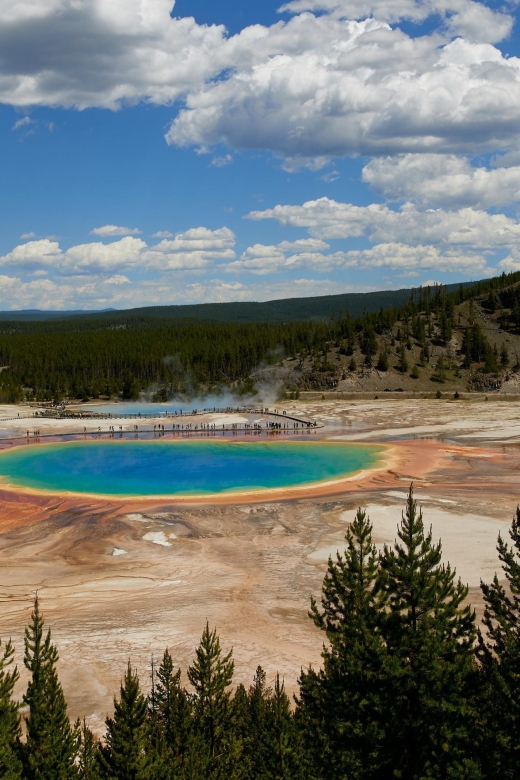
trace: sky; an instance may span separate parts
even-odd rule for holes
[[[260,300],[388,289],[471,280],[520,269],[520,31],[518,2],[455,0],[291,0],[284,5],[268,0],[41,0],[0,0],[0,309],[96,309],[217,301]]]

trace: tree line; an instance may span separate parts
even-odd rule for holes
[[[37,597],[25,637],[24,663],[30,678],[21,703],[14,700],[13,691],[19,673],[12,667],[13,645],[7,641],[0,659],[0,777],[10,780],[261,780],[446,780],[513,780],[519,777],[520,753],[520,508],[512,522],[509,543],[499,535],[497,549],[502,568],[501,577],[481,586],[485,604],[483,625],[477,628],[474,610],[466,603],[468,591],[449,564],[442,563],[441,543],[435,543],[410,490],[395,544],[378,552],[372,541],[372,524],[361,508],[347,531],[345,552],[329,559],[320,604],[311,599],[310,617],[325,636],[321,667],[302,670],[295,702],[291,702],[278,674],[271,688],[259,666],[249,687],[233,685],[234,664],[231,650],[225,653],[216,632],[207,625],[187,674],[187,689],[168,649],[158,664],[152,663],[151,683],[146,693],[129,662],[102,740],[97,740],[85,721],[71,724],[57,671],[58,651],[44,625]]]

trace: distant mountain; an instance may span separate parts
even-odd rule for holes
[[[0,311],[0,320],[5,321],[43,321],[51,319],[60,319],[85,315],[98,315],[116,311],[113,307],[101,310],[82,310],[48,311],[36,309],[29,309],[10,311]]]
[[[51,311],[29,310],[14,312],[0,312],[0,321],[39,321],[76,318],[102,318],[109,321],[122,322],[129,320],[155,318],[166,320],[170,319],[221,322],[282,322],[312,320],[324,320],[349,313],[353,318],[362,315],[364,311],[373,312],[390,307],[399,307],[409,300],[412,291],[411,287],[398,290],[391,290],[363,293],[353,293],[325,296],[281,299],[263,302],[245,302],[213,303],[160,306],[151,306],[122,310],[108,309],[101,311]],[[444,286],[447,292],[453,292],[461,286],[457,283]],[[478,282],[464,282],[465,288]]]

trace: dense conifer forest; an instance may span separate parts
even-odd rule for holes
[[[232,387],[240,392],[249,390],[248,377],[260,366],[278,363],[281,358],[292,358],[302,365],[308,361],[327,386],[326,375],[335,371],[327,356],[332,348],[339,355],[352,355],[360,348],[364,365],[387,372],[392,354],[397,356],[399,372],[416,371],[427,365],[434,345],[445,345],[448,358],[439,367],[437,379],[442,382],[451,358],[448,347],[454,328],[463,328],[462,359],[466,367],[477,366],[487,373],[494,373],[512,359],[487,340],[472,306],[491,312],[504,331],[520,333],[520,273],[516,272],[446,292],[442,286],[412,291],[407,302],[399,307],[383,308],[354,318],[348,314],[325,320],[250,323],[198,321],[139,316],[132,312],[40,322],[0,321],[0,401],[7,402],[97,398],[117,395],[126,399],[137,399],[142,390],[153,388],[159,401],[181,392],[212,391]],[[470,308],[464,326],[460,326],[460,306],[469,301]],[[414,344],[420,352],[415,367],[409,363]]]
[[[165,651],[159,663],[152,663],[151,680],[140,680],[129,662],[102,739],[98,741],[85,722],[69,723],[65,698],[57,673],[58,651],[44,625],[38,597],[26,632],[24,662],[30,678],[21,703],[12,698],[19,672],[12,666],[13,646],[5,642],[0,662],[0,777],[12,780],[217,780],[384,780],[392,778],[446,780],[516,780],[520,764],[520,507],[511,525],[509,540],[498,537],[498,556],[503,569],[491,583],[481,585],[486,608],[482,626],[477,627],[474,610],[467,603],[468,591],[449,564],[442,562],[441,545],[426,528],[411,487],[395,544],[378,552],[373,544],[371,522],[360,508],[346,534],[346,551],[329,562],[320,602],[311,600],[310,617],[324,636],[321,668],[302,669],[296,701],[288,699],[281,676],[268,681],[262,667],[257,669],[249,687],[233,684],[234,664],[231,650],[222,646],[216,630],[206,625],[190,666],[184,674],[175,664],[175,647]]]

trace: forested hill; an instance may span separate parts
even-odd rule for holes
[[[341,381],[361,389],[368,376],[378,379],[373,389],[431,389],[430,381],[446,384],[453,390],[498,389],[510,372],[520,375],[520,271],[469,285],[457,285],[455,292],[440,286],[408,291],[402,306],[379,306],[356,317],[349,312],[328,318],[311,318],[312,310],[306,299],[294,301],[306,306],[308,318],[253,322],[168,317],[160,306],[155,316],[140,316],[134,312],[111,312],[43,321],[0,321],[0,402],[40,401],[121,396],[126,399],[137,399],[143,390],[154,393],[156,400],[167,400],[179,393],[196,394],[230,389],[246,396],[254,392],[258,372],[275,367],[278,383],[292,393],[312,389],[334,389]]]
[[[107,312],[104,317],[117,319],[122,316],[199,320],[217,322],[251,323],[256,322],[293,322],[313,320],[325,320],[350,314],[354,319],[366,312],[375,312],[392,307],[397,308],[406,304],[410,298],[411,289],[402,289],[362,293],[351,293],[327,296],[282,299],[263,302],[242,302],[195,304],[168,306],[145,307],[118,312]],[[448,288],[458,289],[459,285],[453,285]]]
[[[208,303],[165,306],[151,306],[125,310],[106,310],[101,312],[55,311],[49,312],[34,310],[11,312],[0,312],[0,321],[40,321],[60,319],[95,319],[101,316],[105,319],[118,321],[140,318],[173,319],[198,321],[246,323],[255,322],[293,322],[311,320],[326,320],[333,317],[344,316],[348,313],[354,318],[361,316],[365,311],[369,313],[384,309],[401,307],[409,301],[412,291],[408,288],[397,290],[387,290],[364,293],[351,293],[336,295],[299,298],[291,298],[261,302]],[[459,289],[459,283],[442,287],[448,293]],[[466,287],[479,283],[467,282],[462,285]]]

